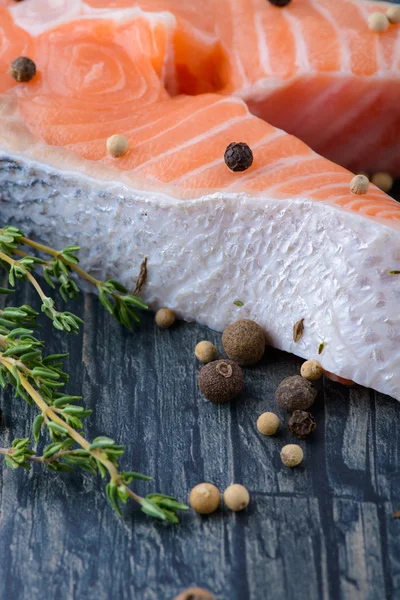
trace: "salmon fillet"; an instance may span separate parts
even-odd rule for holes
[[[252,115],[243,99],[215,94],[169,96],[164,86],[171,66],[170,41],[175,25],[169,13],[149,13],[138,9],[92,14],[40,28],[35,35],[18,26],[6,7],[0,13],[3,38],[1,64],[5,67],[13,54],[27,53],[36,61],[38,72],[32,82],[17,84],[5,73],[0,80],[0,216],[57,246],[77,241],[82,247],[82,265],[101,278],[116,277],[132,289],[142,258],[148,256],[149,276],[143,297],[154,309],[167,304],[181,317],[220,330],[237,318],[256,319],[267,331],[271,345],[307,358],[316,358],[321,342],[326,342],[319,359],[326,370],[400,399],[400,317],[399,313],[400,277],[388,272],[400,269],[400,205],[372,185],[367,194],[358,197],[348,192],[352,173],[318,155],[300,140]],[[247,141],[255,156],[252,167],[243,173],[232,173],[224,163],[224,148],[233,141]],[[106,154],[106,138],[119,131],[127,135],[131,147],[126,155],[115,160]],[[293,342],[293,325],[304,317],[305,333],[298,343]]]
[[[368,16],[374,12],[385,12],[390,4],[360,0],[296,0],[283,10],[274,7],[263,0],[227,0],[223,12],[227,17],[222,14],[221,3],[215,3],[221,15],[218,27],[224,49],[233,48],[233,52],[229,53],[230,79],[224,92],[234,93],[247,101],[250,109],[259,116],[299,137],[322,155],[354,171],[388,171],[396,176],[400,174],[400,111],[398,99],[400,95],[400,26],[392,25],[386,32],[379,34],[368,29]],[[243,23],[237,14],[245,14],[248,24],[248,34],[242,38],[240,34]],[[247,39],[251,37],[254,48],[246,51]]]
[[[47,0],[28,0],[16,6],[13,0],[5,0],[18,24],[33,34],[82,14],[107,14],[119,12],[120,18],[134,7],[164,15],[164,26],[170,33],[171,49],[169,70],[165,74],[165,85],[171,94],[216,92],[243,98],[253,113],[303,140],[320,154],[354,171],[387,171],[400,176],[400,112],[398,99],[400,95],[400,25],[392,25],[386,32],[379,34],[368,29],[368,16],[373,12],[385,12],[390,3],[361,0],[294,0],[287,7],[277,8],[265,0],[129,0],[61,0],[51,3]]]

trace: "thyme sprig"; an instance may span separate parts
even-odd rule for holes
[[[128,292],[127,288],[117,281],[113,280],[102,281],[92,276],[80,267],[77,255],[80,247],[75,245],[69,245],[59,251],[27,238],[18,228],[11,226],[7,226],[0,230],[0,261],[6,264],[9,270],[9,283],[14,288],[16,279],[27,278],[34,287],[42,300],[42,311],[53,321],[53,325],[59,329],[74,333],[78,331],[81,320],[70,312],[59,313],[55,308],[54,300],[45,295],[38,282],[32,274],[32,269],[41,268],[45,279],[54,290],[58,281],[60,295],[64,301],[77,297],[80,290],[71,275],[73,273],[91,283],[97,290],[100,301],[106,310],[120,323],[131,331],[134,323],[139,323],[140,319],[137,309],[148,310],[147,305],[135,295]],[[24,252],[23,247],[29,247],[43,256]],[[18,261],[13,256],[21,257]],[[50,257],[45,260],[42,256]]]
[[[108,479],[106,495],[114,510],[120,515],[122,506],[130,498],[139,504],[143,512],[151,516],[174,523],[178,522],[177,513],[189,508],[172,497],[157,493],[141,497],[129,487],[133,480],[151,481],[151,477],[131,471],[119,471],[119,461],[124,453],[124,447],[108,437],[100,436],[91,441],[86,440],[82,432],[84,419],[93,413],[80,405],[82,397],[69,395],[63,389],[70,377],[63,369],[63,360],[69,355],[63,354],[44,355],[44,343],[35,336],[38,313],[28,305],[17,307],[10,306],[0,310],[0,386],[12,385],[16,396],[37,407],[39,412],[32,424],[32,437],[14,439],[10,448],[0,448],[0,455],[4,455],[7,466],[13,469],[23,468],[30,469],[33,463],[39,463],[56,472],[72,471],[77,467]],[[54,300],[45,294],[32,272],[38,266],[42,268],[45,279],[54,289],[56,280],[61,284],[59,290],[63,299],[75,297],[80,290],[70,276],[73,270],[97,287],[102,305],[123,324],[130,328],[132,321],[138,321],[137,308],[147,308],[145,304],[126,290],[121,284],[112,280],[101,282],[78,267],[77,246],[71,245],[59,252],[25,238],[19,230],[13,227],[0,228],[0,263],[7,267],[9,283],[13,287],[17,280],[24,279],[31,283],[41,298],[43,312],[50,318],[57,329],[75,333],[82,321],[72,313],[56,311]],[[36,250],[51,256],[48,260],[28,255],[22,250],[21,246],[31,246]],[[49,440],[42,453],[38,455],[36,447],[45,435]],[[0,293],[9,294],[11,290],[0,288]]]

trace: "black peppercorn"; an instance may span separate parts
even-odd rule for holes
[[[233,142],[227,146],[225,153],[224,158],[226,164],[231,170],[235,172],[244,171],[248,169],[253,163],[253,155],[252,151],[249,146],[245,143],[241,142],[239,143]]]
[[[310,433],[312,433],[316,428],[316,422],[312,414],[306,411],[300,410],[295,410],[289,419],[288,426],[290,430],[297,438],[302,439],[306,439]]]
[[[290,4],[291,0],[269,0],[270,3],[275,6],[280,7],[284,7]]]
[[[219,360],[208,363],[200,371],[198,381],[200,390],[205,397],[209,400],[216,403],[221,403],[228,402],[238,395],[242,391],[244,384],[244,379],[242,370],[240,366],[231,360]]]
[[[296,375],[284,379],[277,388],[275,395],[276,402],[280,408],[288,412],[292,412],[296,410],[306,410],[313,404],[318,392],[311,382],[301,377]]]
[[[36,72],[36,66],[34,62],[30,58],[24,57],[19,57],[14,59],[10,66],[10,72],[13,78],[18,82],[27,82],[31,80],[35,76]]]

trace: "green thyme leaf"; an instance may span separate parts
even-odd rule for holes
[[[64,434],[68,434],[68,430],[64,427],[57,423],[53,421],[47,423],[47,427],[58,433]]]
[[[118,292],[126,294],[128,290],[127,289],[127,288],[117,281],[113,280],[108,280],[105,284],[106,286],[110,286]]]
[[[34,437],[36,444],[38,443],[42,426],[44,419],[42,415],[38,415],[35,419],[32,426],[33,430]]]
[[[243,307],[244,305],[244,303],[243,302],[239,300],[236,300],[232,303],[235,305],[239,307]]]
[[[166,519],[167,520],[172,523],[176,524],[179,523],[179,519],[175,513],[174,511],[163,508],[163,513]]]
[[[42,432],[50,434],[51,442],[44,449],[41,457],[30,447],[30,437],[13,440],[12,446],[4,455],[7,466],[13,469],[21,468],[29,469],[32,461],[44,463],[49,470],[59,473],[69,472],[79,467],[93,474],[99,473],[104,478],[112,476],[106,487],[107,496],[117,514],[121,514],[121,503],[125,503],[131,495],[127,486],[134,480],[150,481],[152,477],[131,471],[119,472],[117,460],[124,454],[124,446],[105,436],[97,436],[88,447],[86,440],[82,440],[82,419],[91,415],[93,411],[74,404],[83,398],[62,393],[60,389],[68,381],[69,375],[63,371],[63,361],[68,355],[64,353],[58,353],[42,358],[44,343],[35,338],[37,311],[27,304],[20,306],[10,306],[0,310],[0,333],[2,340],[0,351],[0,386],[12,385],[15,395],[38,407],[40,411],[32,423],[32,437],[37,446]],[[16,227],[8,226],[0,229],[0,250],[7,259],[0,262],[7,272],[10,287],[14,287],[18,279],[33,284],[41,299],[41,311],[50,319],[57,330],[76,334],[83,321],[71,312],[57,311],[55,299],[44,293],[40,284],[35,278],[35,271],[40,269],[47,284],[66,302],[79,294],[79,288],[72,274],[79,275],[93,283],[98,289],[101,303],[120,323],[130,330],[134,324],[140,322],[138,310],[147,310],[147,305],[136,295],[147,280],[147,258],[142,262],[135,290],[132,294],[122,284],[115,280],[99,281],[77,267],[79,246],[71,244],[59,252],[27,238]],[[176,511],[188,509],[174,498],[158,494],[144,499],[132,494],[141,505],[143,512],[160,519],[177,523]],[[0,294],[9,295],[13,289],[0,287]],[[71,428],[80,434],[77,445]],[[65,426],[59,420],[57,413],[64,419]]]
[[[83,399],[79,396],[69,396],[65,395],[67,396],[62,396],[53,401],[53,405],[58,408],[62,408],[68,404],[72,402],[78,402],[82,400]]]
[[[160,507],[175,510],[184,511],[188,511],[189,507],[187,505],[177,502],[179,501],[173,500],[162,500],[158,503]]]
[[[115,445],[115,441],[107,437],[103,436],[94,439],[92,443],[90,444],[89,449],[90,450],[101,448],[101,449],[106,448],[113,447],[111,446]]]
[[[146,499],[143,499],[141,506],[141,510],[148,515],[162,520],[166,520],[166,516],[163,510],[158,507],[155,503],[150,500]]]
[[[118,500],[118,493],[117,486],[113,483],[111,482],[107,484],[106,489],[106,493],[111,505],[114,509],[118,515],[122,515]]]
[[[62,447],[62,443],[55,443],[48,445],[44,450],[43,456],[46,460],[47,459],[53,456],[60,451]]]
[[[132,482],[132,480],[152,481],[153,478],[149,476],[140,473],[132,472],[121,472],[120,475],[124,483],[128,484]]]
[[[148,305],[141,300],[137,297],[132,295],[127,295],[125,296],[121,296],[120,300],[125,303],[142,309],[144,310],[148,310]]]

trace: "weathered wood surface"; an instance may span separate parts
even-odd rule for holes
[[[261,365],[246,371],[246,391],[234,405],[217,407],[201,399],[196,384],[198,365],[192,354],[197,340],[210,339],[221,349],[220,335],[195,325],[179,323],[172,331],[158,331],[151,315],[145,315],[141,329],[132,336],[105,314],[95,297],[87,296],[72,307],[85,318],[84,334],[76,337],[60,334],[44,321],[43,335],[51,350],[71,351],[67,366],[71,375],[70,392],[83,395],[94,412],[88,421],[88,435],[109,434],[128,446],[123,465],[155,476],[154,483],[138,483],[141,493],[155,489],[186,499],[191,486],[203,480],[214,482],[223,490],[230,482],[243,482],[251,491],[252,503],[244,514],[235,514],[223,510],[204,519],[191,513],[183,517],[181,526],[170,526],[150,519],[128,504],[122,521],[115,517],[105,498],[102,481],[87,474],[56,475],[36,467],[31,473],[9,471],[0,458],[0,600],[78,599],[95,600],[171,600],[180,589],[195,584],[211,588],[221,600],[326,600],[376,600],[400,598],[400,520],[394,520],[391,513],[400,507],[400,437],[398,433],[400,406],[396,401],[362,388],[346,388],[324,380],[314,411],[318,427],[312,441],[301,442],[305,452],[305,467],[289,470],[280,464],[279,449],[294,438],[284,428],[278,438],[262,438],[255,429],[256,417],[265,410],[275,410],[274,391],[282,377],[299,372],[300,359],[270,349]],[[28,435],[35,411],[6,392],[0,398],[5,421],[0,430],[0,446],[7,446],[14,437]],[[24,284],[13,302],[37,303],[33,293]]]

